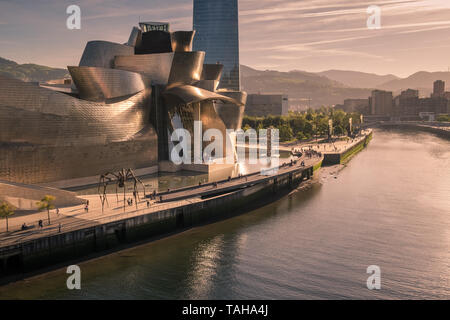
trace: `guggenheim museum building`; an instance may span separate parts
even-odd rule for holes
[[[219,60],[214,63],[205,63],[205,51],[192,51],[196,31],[184,31],[170,32],[168,24],[148,22],[133,28],[127,43],[123,44],[101,41],[92,41],[87,43],[78,66],[69,66],[68,70],[72,78],[72,88],[65,91],[0,76],[0,180],[32,184],[47,184],[65,180],[67,186],[80,185],[92,178],[106,172],[130,168],[142,173],[152,173],[158,171],[158,164],[168,160],[173,144],[170,139],[173,131],[178,128],[185,128],[193,135],[193,123],[197,120],[202,121],[202,131],[212,128],[222,130],[224,138],[226,129],[240,129],[247,95],[240,91],[236,81],[228,80],[233,87],[219,86],[224,66]]]

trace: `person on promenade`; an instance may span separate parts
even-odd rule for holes
[[[43,227],[43,222],[44,221],[40,220],[38,222],[39,227],[42,229]]]
[[[59,208],[56,208],[56,213],[58,217],[59,215]]]
[[[61,233],[61,223],[59,223],[58,228],[58,232]]]
[[[84,209],[85,209],[85,211],[87,214],[89,210],[89,206],[88,202],[87,202]]]
[[[146,201],[147,207],[148,209],[150,206],[150,201],[148,200]]]

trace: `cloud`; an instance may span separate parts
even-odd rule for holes
[[[241,60],[263,69],[279,67],[285,71],[293,69],[317,70],[343,68],[376,72],[405,74],[420,66],[429,69],[448,64],[445,50],[434,50],[450,42],[450,20],[450,0],[239,0],[240,16]],[[82,10],[82,31],[68,32],[65,28],[67,2],[57,0],[35,1],[0,1],[0,33],[1,55],[15,56],[19,60],[40,63],[58,63],[58,67],[72,63],[87,41],[97,39],[125,42],[131,27],[140,20],[170,21],[173,30],[192,29],[192,0],[77,0]],[[366,23],[368,16],[366,10],[369,5],[379,5],[382,10],[382,30],[367,30]],[[59,39],[49,45],[50,40]],[[40,27],[30,28],[31,25]]]

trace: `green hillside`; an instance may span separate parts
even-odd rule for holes
[[[256,70],[246,66],[241,66],[242,88],[249,93],[274,94],[288,94],[290,106],[294,108],[298,106],[303,109],[309,106],[315,108],[322,106],[329,106],[337,104],[342,104],[345,99],[352,98],[368,98],[372,89],[352,88],[341,83],[317,74],[301,71],[282,72],[269,70],[264,71]]]
[[[68,71],[65,69],[60,69],[44,66],[33,64],[17,64],[16,62],[1,58],[0,59],[0,75],[12,78],[19,79],[23,81],[30,81],[43,82],[55,79],[59,79],[69,77]]]

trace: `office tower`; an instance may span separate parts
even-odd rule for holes
[[[371,115],[391,115],[393,111],[393,96],[392,92],[385,91],[379,90],[374,90],[370,99],[370,111]]]
[[[210,64],[223,64],[224,68],[219,88],[240,91],[240,75],[239,52],[239,36],[238,13],[238,0],[194,0],[193,28],[196,32],[196,37],[194,41],[194,51],[206,51],[205,63]]]

